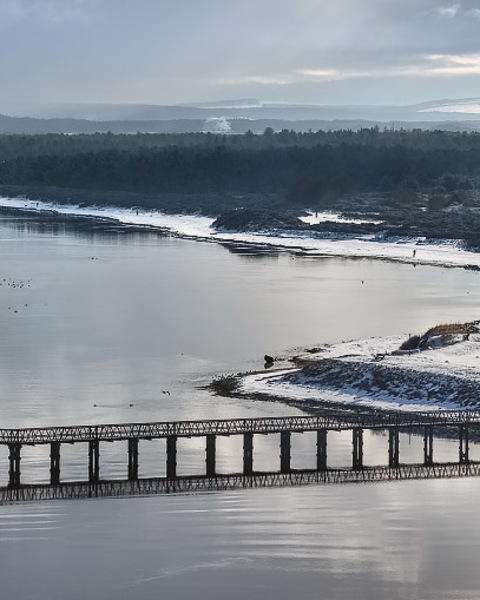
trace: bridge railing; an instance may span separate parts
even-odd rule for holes
[[[258,418],[190,421],[89,425],[9,429],[0,429],[0,444],[46,444],[54,442],[67,443],[98,441],[111,441],[133,439],[156,439],[172,437],[198,437],[210,435],[235,435],[247,433],[260,434],[313,431],[324,429],[349,429],[356,427],[367,429],[377,429],[389,427],[407,427],[461,425],[476,424],[480,423],[480,411],[452,411],[389,413],[381,412],[368,412],[356,413],[326,411],[321,414],[313,416],[273,417],[262,417]]]

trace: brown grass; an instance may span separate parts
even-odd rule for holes
[[[464,335],[464,339],[468,339],[470,333],[480,333],[479,321],[473,321],[475,322],[459,323],[448,323],[436,325],[428,330],[421,336],[416,335],[412,336],[401,344],[400,350],[409,350],[424,349],[428,344],[430,336],[443,336],[445,344],[455,342],[455,336]]]
[[[440,324],[435,326],[431,328],[425,333],[423,337],[434,335],[450,335],[467,334],[478,329],[476,323],[471,322],[467,323],[460,323]]]

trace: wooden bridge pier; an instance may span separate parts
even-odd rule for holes
[[[424,429],[424,465],[429,466],[433,465],[434,460],[433,459],[433,426],[426,426]]]
[[[467,425],[460,425],[459,432],[459,461],[461,464],[465,464],[469,463],[469,430]]]
[[[243,438],[244,442],[243,447],[243,471],[244,475],[249,476],[253,475],[253,433],[248,432],[243,434]]]
[[[388,464],[389,468],[398,468],[400,465],[400,454],[399,435],[399,431],[398,427],[393,427],[388,429]]]
[[[99,460],[100,456],[99,449],[99,440],[90,440],[89,443],[89,450],[88,454],[89,458],[89,470],[88,468],[89,483],[94,484],[99,483],[99,471],[100,473],[99,464]]]
[[[291,473],[291,431],[284,431],[280,433],[280,473]]]
[[[58,485],[60,482],[60,442],[50,442],[50,483],[53,485]]]
[[[316,463],[317,471],[327,471],[327,437],[328,429],[321,429],[317,431],[317,453],[316,457],[317,459]]]
[[[359,470],[363,469],[363,428],[354,427],[352,431],[352,468],[355,470]]]
[[[9,446],[9,488],[14,488],[20,486],[20,473],[21,449],[22,443],[10,443]]]
[[[169,435],[166,440],[166,475],[168,479],[175,479],[177,476],[177,436],[173,435]]]
[[[206,436],[206,477],[215,477],[216,473],[216,437],[213,433]]]
[[[139,453],[138,448],[139,440],[136,438],[130,438],[128,441],[128,481],[135,481],[138,479],[139,463]]]

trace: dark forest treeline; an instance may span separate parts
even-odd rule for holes
[[[370,145],[385,147],[402,146],[428,151],[435,149],[454,149],[475,150],[480,143],[480,132],[452,132],[441,130],[427,131],[419,129],[407,130],[381,130],[377,127],[356,130],[344,130],[305,132],[298,132],[286,129],[276,133],[268,127],[262,135],[255,135],[250,132],[243,134],[186,133],[164,134],[148,133],[126,134],[99,133],[89,134],[0,135],[0,161],[21,156],[35,156],[49,154],[69,154],[83,152],[97,152],[110,149],[133,151],[142,148],[189,147],[210,148],[219,146],[227,148],[252,150],[291,146],[309,148],[319,145],[339,146],[343,144]]]
[[[447,178],[452,189],[471,185],[469,181],[480,173],[480,134],[437,131],[384,131],[374,128],[365,130],[300,133],[286,130],[278,133],[266,129],[264,135],[164,134],[115,135],[111,134],[79,135],[0,136],[0,185],[27,186],[50,186],[96,190],[115,190],[149,194],[178,193],[255,192],[281,194],[287,201],[307,205],[330,195],[340,195],[347,192],[386,191],[407,187],[421,189],[436,186]]]

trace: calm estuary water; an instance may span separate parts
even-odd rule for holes
[[[480,275],[468,271],[339,259],[303,259],[287,254],[257,256],[232,252],[222,246],[148,234],[98,234],[48,227],[26,217],[0,217],[0,395],[2,427],[261,416],[296,413],[284,405],[213,397],[200,387],[217,374],[262,367],[264,353],[279,355],[294,348],[369,336],[419,333],[435,323],[479,318]],[[0,579],[4,596],[19,599],[95,599],[206,598],[397,599],[467,600],[479,597],[480,518],[477,507],[480,482],[476,479],[244,491],[201,495],[0,506]],[[27,448],[22,455],[22,480],[34,482],[48,480],[48,448]],[[204,441],[192,439],[179,442],[180,474],[204,471]],[[126,448],[121,444],[105,444],[101,449],[101,475],[114,478],[126,474]],[[164,475],[164,448],[160,442],[146,442],[140,445],[141,476]],[[86,476],[86,449],[76,445],[62,450],[62,477],[76,479]],[[254,461],[265,470],[278,468],[278,440],[257,436]],[[219,439],[219,471],[240,469],[240,439]],[[313,467],[315,449],[312,436],[295,436],[293,466]],[[331,466],[350,464],[350,439],[332,433]],[[367,464],[385,462],[386,439],[379,434],[365,438]],[[421,458],[421,440],[404,436],[401,442],[402,460],[413,461]],[[455,442],[437,441],[435,457],[444,461],[457,455]],[[0,448],[0,484],[7,481],[6,450]]]

